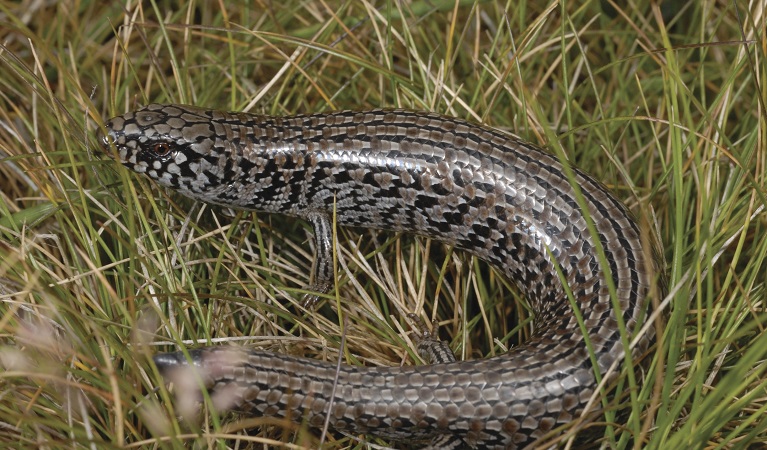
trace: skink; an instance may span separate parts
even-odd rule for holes
[[[532,338],[499,357],[458,363],[452,355],[437,357],[437,364],[388,368],[343,366],[337,374],[335,364],[262,351],[212,347],[189,352],[210,393],[229,392],[230,407],[257,415],[279,416],[321,428],[328,414],[331,428],[421,444],[425,448],[514,448],[526,446],[553,429],[578,417],[597,387],[595,374],[605,375],[609,367],[626,356],[619,323],[630,338],[645,318],[648,297],[659,263],[650,248],[643,248],[639,227],[625,206],[592,177],[574,167],[574,179],[583,195],[580,204],[559,160],[530,144],[489,127],[438,114],[391,109],[275,117],[225,112],[182,105],[153,104],[108,120],[101,144],[123,165],[189,197],[214,205],[292,215],[311,221],[318,249],[314,269],[315,289],[323,293],[332,286],[331,211],[338,224],[408,232],[428,236],[471,253],[488,262],[515,283],[528,300],[535,316]],[[181,352],[157,355],[154,360],[163,372],[190,364]],[[649,326],[630,353],[634,358],[643,354],[654,339],[654,329]],[[426,338],[426,351],[438,345]],[[596,232],[588,232],[588,219]],[[612,300],[608,282],[615,288]]]

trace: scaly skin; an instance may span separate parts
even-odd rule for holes
[[[400,110],[349,111],[288,117],[271,117],[215,111],[187,106],[154,104],[107,121],[103,144],[123,165],[189,197],[221,206],[293,215],[311,221],[320,244],[314,271],[320,291],[331,286],[329,216],[334,206],[337,224],[410,232],[435,238],[485,259],[517,284],[532,306],[535,320],[533,337],[500,357],[458,363],[445,356],[435,365],[383,368],[343,366],[338,374],[334,364],[264,352],[211,348],[192,351],[192,359],[211,393],[229,392],[229,407],[259,415],[286,417],[321,428],[328,411],[332,428],[444,448],[514,448],[528,445],[550,430],[581,415],[596,388],[595,371],[601,374],[626,355],[620,339],[618,320],[633,334],[644,315],[656,264],[651,250],[642,248],[638,227],[625,206],[587,173],[573,169],[597,235],[589,233],[585,216],[558,160],[530,144],[496,130],[438,114]],[[561,270],[581,313],[596,363],[594,367],[557,267]],[[188,365],[182,353],[160,354],[154,359],[164,371]],[[632,351],[634,356],[645,353],[655,334],[651,327]],[[597,244],[604,250],[607,267],[599,263]],[[607,278],[614,284],[616,299],[610,300]],[[335,396],[330,395],[337,376]]]

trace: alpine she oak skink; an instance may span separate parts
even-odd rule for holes
[[[230,346],[191,350],[192,365],[199,370],[211,394],[228,391],[232,408],[257,415],[290,416],[294,421],[321,428],[328,413],[331,429],[368,434],[430,448],[514,448],[528,445],[549,431],[579,416],[596,388],[595,371],[602,375],[625,355],[619,332],[619,320],[631,337],[645,317],[648,296],[658,265],[652,250],[641,247],[639,227],[625,206],[589,175],[574,168],[574,179],[582,191],[583,211],[558,159],[534,146],[494,129],[439,114],[392,109],[276,117],[217,111],[188,106],[153,104],[108,120],[101,144],[123,165],[189,197],[212,204],[241,209],[288,214],[311,221],[317,243],[313,288],[324,293],[332,286],[331,212],[340,225],[410,232],[434,238],[486,260],[516,284],[529,301],[535,317],[532,338],[502,356],[481,360],[458,362],[433,339],[423,339],[422,350],[435,356],[437,364],[391,368],[343,366],[337,375],[335,364],[259,351],[233,350]],[[189,364],[181,352],[156,355],[155,362],[164,373]],[[557,268],[561,269],[584,323],[596,366],[592,363],[582,331]],[[655,336],[650,327],[632,351],[634,357],[644,354]],[[587,216],[594,223],[596,235],[587,230]],[[616,298],[610,299],[608,277],[614,285]],[[597,246],[603,248],[606,266],[600,262]]]

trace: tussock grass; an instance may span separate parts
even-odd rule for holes
[[[228,211],[195,204],[130,173],[98,154],[94,132],[102,119],[150,102],[178,102],[272,114],[386,106],[434,110],[503,128],[563,154],[607,184],[641,218],[648,236],[657,228],[667,266],[669,296],[655,299],[661,332],[642,388],[620,401],[631,413],[616,416],[617,400],[608,401],[607,425],[595,442],[610,448],[757,448],[767,445],[765,294],[765,160],[766,152],[765,7],[759,2],[668,2],[662,6],[604,1],[556,3],[418,0],[401,2],[284,2],[213,3],[0,2],[0,377],[0,442],[10,448],[295,448],[320,445],[312,433],[206,410],[201,421],[181,416],[147,358],[155,352],[210,343],[250,345],[285,353],[356,364],[391,365],[416,362],[408,311],[440,322],[440,333],[463,360],[500,354],[530,332],[526,309],[510,285],[479,262],[427,239],[339,228],[338,289],[315,314],[297,307],[312,264],[306,224],[281,217]],[[353,438],[329,434],[324,448],[362,448]]]

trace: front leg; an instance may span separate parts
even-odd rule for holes
[[[315,248],[314,260],[312,265],[311,282],[305,289],[312,292],[304,295],[302,303],[305,308],[309,309],[314,307],[319,300],[320,294],[328,293],[334,284],[333,255],[333,239],[331,218],[327,213],[318,211],[313,211],[308,213],[305,217],[311,224],[313,228]]]

